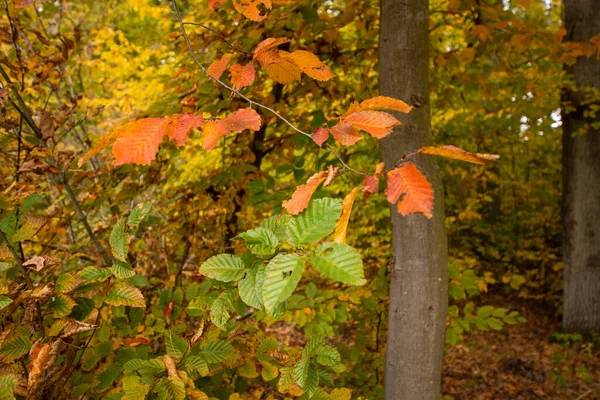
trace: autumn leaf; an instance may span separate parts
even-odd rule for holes
[[[321,81],[326,81],[335,76],[331,71],[328,66],[323,63],[317,56],[310,52],[303,50],[297,50],[291,53],[286,54],[284,58],[288,58],[301,69],[300,70],[312,78]]]
[[[335,126],[329,129],[329,130],[336,140],[341,144],[345,146],[350,146],[363,139],[356,130],[351,122],[339,122]]]
[[[251,62],[243,66],[237,63],[230,67],[231,79],[234,88],[238,90],[242,88],[251,85],[255,78],[255,73],[254,64]]]
[[[228,0],[208,0],[208,7],[212,10],[214,10],[226,2]]]
[[[379,181],[384,168],[384,163],[382,162],[377,165],[375,174],[366,177],[363,184],[363,189],[364,193],[363,197],[366,198],[373,194],[378,192],[379,186]]]
[[[438,147],[432,146],[423,147],[416,152],[422,154],[436,155],[481,165],[487,165],[490,161],[498,159],[501,156],[494,154],[472,153],[451,145],[443,145]]]
[[[221,120],[207,122],[203,127],[202,140],[203,138],[203,146],[206,151],[212,150],[216,145],[219,139],[227,134],[240,132],[246,129],[250,129],[256,131],[260,129],[261,121],[260,115],[252,108],[246,108],[244,109],[240,109]]]
[[[318,127],[314,132],[311,136],[311,137],[316,144],[320,147],[322,147],[323,143],[328,139],[329,135],[329,128]]]
[[[361,111],[352,114],[343,120],[346,123],[351,123],[356,128],[367,132],[377,138],[382,138],[390,134],[394,126],[401,124],[395,117],[387,113],[378,111]]]
[[[183,145],[187,135],[193,128],[203,126],[203,117],[190,114],[184,115],[175,115],[163,118],[151,118],[141,119],[124,125],[101,137],[97,144],[84,156],[78,162],[79,168],[92,157],[107,147],[114,143],[113,150],[115,167],[126,163],[133,163],[141,165],[149,165],[155,159],[158,148],[163,139],[165,134],[179,146]]]
[[[247,18],[253,21],[258,22],[262,21],[267,18],[267,10],[272,9],[272,5],[270,0],[233,0],[234,7],[238,12],[242,14]]]
[[[385,192],[388,202],[392,204],[399,200],[398,205],[398,210],[401,215],[406,216],[412,213],[421,213],[428,218],[432,218],[433,202],[433,190],[430,184],[425,177],[417,168],[415,164],[411,162],[407,162],[400,167],[387,172],[388,186]]]
[[[350,216],[353,204],[357,195],[361,188],[362,187],[358,186],[353,189],[350,193],[346,195],[342,203],[342,213],[340,218],[337,223],[335,228],[333,240],[339,243],[345,243],[349,221]]]
[[[270,64],[280,62],[281,58],[279,55],[278,51],[274,49],[277,46],[292,41],[288,38],[267,38],[257,45],[254,51],[253,59],[257,60],[264,69]]]
[[[328,171],[320,171],[309,178],[306,184],[301,185],[297,187],[290,200],[285,201],[281,204],[291,215],[296,215],[303,211],[307,207],[312,195],[318,186],[325,180],[328,175]]]
[[[347,112],[343,114],[340,118],[343,119],[356,112],[374,110],[385,110],[402,112],[403,113],[407,113],[411,111],[412,107],[400,100],[385,96],[377,96],[370,99],[365,100],[359,104],[355,102],[349,108]]]
[[[330,165],[328,168],[328,174],[326,179],[323,185],[325,187],[329,186],[339,171],[340,169],[340,167],[335,167]]]
[[[288,59],[284,58],[280,58],[278,62],[267,65],[265,69],[269,77],[282,84],[289,84],[295,81],[300,80],[301,75],[301,71],[295,63]],[[284,54],[285,56],[285,52],[278,52]]]
[[[226,69],[227,65],[234,55],[228,53],[223,55],[220,59],[213,61],[207,69],[207,72],[212,76],[217,79],[219,79]]]
[[[14,4],[16,8],[24,8],[30,6],[34,4],[34,0],[14,0]]]
[[[38,383],[41,376],[44,370],[48,367],[47,363],[50,353],[51,347],[51,343],[47,343],[41,346],[35,346],[33,350],[30,355],[30,364],[31,368],[29,373],[28,382],[28,388],[31,388],[34,384]]]

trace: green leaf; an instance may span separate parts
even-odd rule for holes
[[[341,215],[342,207],[342,201],[338,199],[324,198],[311,201],[307,209],[297,216],[292,218],[287,228],[287,234],[289,243],[293,246],[298,247],[321,240],[335,229],[336,224]]]
[[[167,378],[163,378],[157,386],[158,390],[158,399],[173,400],[184,400],[186,396],[185,386],[182,380],[177,376],[170,376]]]
[[[364,277],[363,264],[359,253],[353,248],[345,244],[332,242],[328,242],[321,245],[310,258],[312,264],[314,268],[326,276],[336,281],[352,285],[362,285],[366,283]]]
[[[125,376],[122,381],[122,385],[124,394],[121,400],[136,400],[145,399],[145,396],[149,393],[150,389],[150,385],[146,385],[141,383],[141,378],[137,376]]]
[[[243,261],[239,257],[229,254],[221,254],[212,257],[202,264],[199,270],[200,273],[205,275],[210,278],[225,282],[237,281],[243,277],[245,267]]]
[[[280,242],[273,231],[260,227],[253,229],[245,232],[239,235],[245,242],[249,250],[254,254],[261,257],[266,257],[274,254],[279,243]]]
[[[11,240],[14,242],[22,242],[30,239],[34,237],[37,232],[45,225],[47,221],[46,218],[38,216],[30,216],[22,226],[12,235]]]
[[[212,322],[218,327],[223,330],[225,330],[225,326],[230,316],[229,311],[233,309],[233,291],[225,291],[213,302],[210,313],[210,317]]]
[[[22,336],[16,336],[6,341],[3,346],[0,350],[0,361],[5,363],[9,363],[13,361],[18,359],[29,352],[31,345],[29,338]]]
[[[256,273],[258,270],[258,268],[253,268],[252,270],[248,271],[243,279],[238,282],[238,289],[240,297],[246,304],[257,309],[262,309],[262,299],[261,292],[256,292]]]
[[[207,361],[203,357],[197,356],[191,356],[186,358],[186,361],[185,365],[187,370],[196,372],[202,376],[207,376],[210,372],[209,367]]]
[[[286,300],[294,291],[302,276],[304,268],[304,260],[296,254],[279,254],[270,260],[265,270],[265,278],[262,290],[263,301],[266,311],[271,315],[278,304]]]
[[[302,352],[303,356],[309,357],[315,355],[319,354],[320,351],[324,348],[325,344],[325,340],[324,336],[320,335],[315,335],[317,336],[313,336],[309,339]]]
[[[325,346],[317,351],[317,362],[322,365],[332,367],[341,363],[341,358],[339,352],[334,348],[329,346]]]
[[[113,256],[118,260],[125,262],[126,260],[128,249],[128,235],[126,234],[125,223],[125,219],[120,219],[116,224],[112,230],[109,241],[112,251]]]
[[[83,280],[80,276],[73,272],[69,272],[71,273],[66,273],[62,274],[58,277],[56,281],[55,288],[58,293],[68,293],[74,290]]]
[[[86,267],[78,273],[80,277],[84,279],[86,284],[88,283],[99,282],[105,281],[107,279],[111,276],[111,272],[108,268],[104,268]]]
[[[131,212],[128,217],[127,224],[129,227],[134,228],[138,226],[146,216],[149,212],[151,208],[151,202],[145,202],[137,205]]]
[[[71,311],[76,304],[76,302],[69,296],[65,294],[56,294],[51,300],[48,304],[48,308],[54,311],[54,318],[60,318],[69,315]]]
[[[482,306],[484,307],[480,307],[477,311],[477,316],[482,318],[486,318],[492,315],[492,314],[494,310],[493,306]]]
[[[235,351],[232,345],[223,341],[216,341],[205,345],[200,355],[207,363],[212,364],[221,362],[235,355]]]
[[[289,215],[276,215],[266,219],[261,222],[260,227],[267,229],[275,233],[277,239],[281,242],[285,241],[287,236],[286,234],[287,226],[290,220],[291,219]]]
[[[114,363],[109,365],[102,371],[96,374],[95,375],[95,379],[98,383],[93,389],[94,392],[101,392],[106,390],[112,387],[114,381],[120,376],[122,367],[122,363]]]
[[[126,279],[131,277],[135,275],[136,274],[130,266],[126,263],[121,261],[117,261],[110,269],[113,275],[118,278],[121,279]]]
[[[499,320],[493,317],[490,317],[487,321],[490,328],[494,330],[502,330],[503,328],[503,323]]]
[[[307,393],[311,396],[316,390],[318,386],[319,381],[319,377],[318,370],[315,363],[311,362],[310,358],[306,357],[302,357],[298,362],[295,367],[294,372],[294,376],[299,386]]]
[[[265,353],[266,351],[278,349],[279,347],[279,343],[277,339],[270,337],[272,338],[267,338],[262,341],[256,350],[260,353]]]
[[[173,357],[177,361],[181,360],[188,351],[189,350],[189,346],[188,342],[184,339],[178,336],[170,331],[165,331],[165,345],[167,353]]]
[[[4,272],[14,267],[14,265],[10,263],[6,262],[0,262],[0,273],[3,272]]]
[[[126,362],[123,366],[123,370],[124,374],[129,375],[138,372],[142,375],[152,375],[157,376],[162,374],[167,370],[161,358],[146,360],[138,359],[133,359]]]
[[[12,303],[13,301],[13,300],[5,296],[0,296],[0,309],[2,309],[6,307]]]
[[[44,200],[44,196],[40,194],[34,193],[30,195],[25,199],[21,208],[20,213],[25,214],[32,210],[31,209]]]
[[[112,286],[104,299],[105,302],[114,306],[122,306],[120,305],[143,308],[146,308],[146,303],[142,293],[139,289],[123,282],[118,282]]]

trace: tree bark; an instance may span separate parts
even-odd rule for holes
[[[415,159],[417,166],[433,186],[435,198],[433,216],[430,220],[419,214],[403,217],[398,213],[396,204],[391,206],[392,224],[392,254],[390,299],[385,381],[385,398],[391,400],[439,399],[447,301],[447,241],[444,223],[443,191],[439,171],[434,157],[420,156]],[[423,146],[431,144],[428,65],[429,51],[428,24],[428,0],[401,1],[397,0],[381,0],[381,8],[379,85],[381,94],[411,102],[416,107],[407,115],[398,115],[404,124],[395,129],[393,133],[381,141],[380,150],[387,169],[391,168],[406,154],[413,152]]]
[[[564,268],[565,272],[563,330],[571,332],[581,332],[591,329],[600,329],[600,228],[598,224],[600,216],[600,129],[594,129],[591,124],[600,122],[598,118],[586,115],[594,106],[598,107],[600,100],[598,95],[592,96],[584,94],[587,87],[600,91],[600,62],[595,55],[589,58],[580,56],[574,65],[567,68],[567,72],[577,86],[565,88],[563,92],[563,199]],[[565,0],[565,23],[568,41],[588,42],[591,37],[600,33],[600,5],[597,0]]]

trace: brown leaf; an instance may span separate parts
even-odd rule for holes
[[[33,346],[32,351],[30,355],[30,370],[28,380],[28,389],[30,389],[34,384],[38,383],[47,364],[48,359],[50,355],[51,345],[49,342],[41,346]]]
[[[367,176],[364,181],[363,188],[364,193],[363,197],[366,198],[372,194],[377,193],[379,186],[379,181],[384,168],[384,162],[377,164],[375,175]]]
[[[204,333],[205,321],[203,320],[200,321],[200,326],[199,326],[191,340],[191,345],[193,346],[202,338]]]
[[[328,174],[326,179],[323,185],[325,187],[329,186],[339,171],[340,169],[340,167],[328,166]]]
[[[164,355],[163,356],[163,363],[164,363],[168,373],[169,378],[170,377],[177,377],[177,373],[176,362],[170,355],[166,354]]]
[[[33,257],[22,264],[23,266],[27,266],[31,268],[33,268],[38,272],[44,268],[46,261],[47,260],[43,257],[35,255]]]
[[[42,109],[38,109],[35,116],[37,120],[38,127],[40,128],[43,138],[45,139],[53,137],[55,133],[55,123],[53,118],[51,114],[47,111]]]
[[[69,337],[79,333],[85,332],[97,329],[99,327],[98,325],[88,324],[81,322],[71,318],[67,318],[67,322],[65,326],[62,331],[61,338]]]

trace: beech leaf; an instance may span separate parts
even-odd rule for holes
[[[399,167],[387,172],[388,186],[385,192],[388,202],[392,204],[399,200],[398,205],[398,212],[404,216],[414,213],[421,213],[428,218],[432,218],[433,202],[433,189],[423,174],[419,171],[414,163],[408,162]]]

